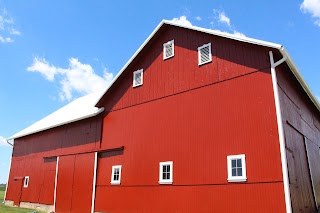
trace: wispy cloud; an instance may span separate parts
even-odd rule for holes
[[[230,22],[230,18],[228,16],[227,17],[223,11],[216,11],[218,15],[218,20],[219,22],[227,25],[227,26],[231,26]]]
[[[230,33],[231,33],[237,36],[242,37],[246,37],[245,34],[238,31],[235,28],[231,23],[231,20],[226,14],[223,10],[213,9],[214,16],[212,21],[210,23],[214,28],[221,27],[227,30],[223,31],[221,31],[219,28],[218,31]]]
[[[1,136],[0,137],[0,146],[9,146],[9,144],[7,143],[5,138]]]
[[[304,0],[300,6],[300,9],[302,12],[311,14],[311,15],[314,19],[315,20],[314,23],[315,24],[320,27],[320,0]]]
[[[37,72],[43,75],[45,79],[49,81],[54,82],[57,76],[60,80],[60,87],[59,96],[62,101],[66,100],[70,101],[76,93],[83,95],[91,93],[107,87],[111,83],[114,75],[105,68],[103,68],[103,76],[100,76],[95,73],[91,65],[82,63],[76,58],[69,58],[69,66],[66,68],[57,67],[51,64],[44,58],[35,57],[32,65],[27,68],[27,71],[33,72]]]
[[[199,16],[197,16],[194,18],[198,21],[201,21],[203,19]]]
[[[173,18],[172,21],[178,24],[188,26],[193,26],[191,22],[188,20],[186,16],[181,16],[178,18]]]
[[[9,15],[6,9],[0,9],[0,43],[10,43],[14,42],[14,41],[13,37],[22,35],[21,34],[21,32],[16,28],[14,19]]]
[[[12,35],[16,35],[20,36],[21,34],[21,32],[13,27],[9,28],[11,29],[8,29],[9,34]]]

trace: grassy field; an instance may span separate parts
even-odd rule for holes
[[[35,211],[36,210],[22,208],[14,207],[5,206],[2,202],[4,198],[5,191],[5,187],[0,187],[0,213],[30,213],[32,212],[43,213],[45,212]]]

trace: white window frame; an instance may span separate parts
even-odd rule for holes
[[[24,188],[28,188],[29,183],[30,179],[29,176],[25,176],[24,179]]]
[[[173,57],[174,55],[174,40],[170,40],[172,41],[169,41],[163,44],[163,60],[165,60]],[[166,54],[166,50],[168,45],[169,45],[172,44],[172,55],[167,57]]]
[[[122,165],[114,165],[116,166],[112,166],[111,182],[109,182],[113,185],[120,185],[121,181],[121,171]],[[117,169],[119,169],[119,178],[118,180],[114,180],[114,176],[116,168]]]
[[[134,71],[133,74],[133,87],[141,86],[143,83],[143,69],[139,69],[141,70]],[[136,84],[138,83],[135,81],[135,75],[139,74],[140,72],[141,74],[141,80],[140,84]]]
[[[212,62],[212,54],[211,47],[211,43],[208,43],[203,45],[199,47],[198,48],[198,66],[211,62]],[[205,62],[201,62],[201,49],[202,49],[208,47],[209,47],[209,60]]]
[[[167,161],[165,162],[160,162],[159,165],[159,184],[172,184],[173,182],[173,161]],[[163,166],[167,166],[168,164],[170,167],[170,178],[168,179],[163,179]]]
[[[227,160],[228,174],[228,182],[243,182],[247,181],[246,171],[246,167],[245,154],[240,154],[238,155],[231,155],[227,156]],[[232,176],[232,160],[238,160],[236,159],[241,159],[242,163],[242,176]]]

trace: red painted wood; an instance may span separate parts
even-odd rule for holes
[[[75,154],[83,152],[89,152],[99,150],[100,146],[101,128],[101,122],[99,117],[88,119],[67,125],[59,127],[35,134],[21,138],[15,140],[15,143],[7,193],[7,200],[12,200],[16,193],[13,187],[13,178],[19,176],[30,176],[30,183],[28,188],[22,188],[21,201],[26,202],[39,203],[53,205],[54,201],[54,190],[56,162],[49,162],[43,157],[52,156],[57,156],[65,154]]]
[[[265,69],[270,66],[269,60],[268,49],[250,44],[235,41],[181,28],[166,26],[149,43],[140,53],[132,63],[124,72],[123,76],[118,81],[110,90],[110,95],[106,94],[104,99],[99,103],[107,109],[113,109],[113,110],[130,106],[140,103],[163,97],[206,85],[215,83],[260,70],[265,70],[268,74],[270,69]],[[212,62],[198,67],[198,47],[210,42],[212,45]],[[163,61],[163,43],[174,39],[175,49],[175,53],[174,57]],[[133,71],[144,68],[144,81],[143,86],[134,88],[132,86]]]
[[[276,184],[264,184],[260,185],[248,184],[232,184],[229,186],[224,185],[210,186],[166,186],[144,187],[135,187],[103,186],[97,187],[97,194],[95,211],[100,212],[125,213],[129,212],[138,213],[150,213],[177,212],[192,213],[199,212],[203,213],[222,212],[259,212],[263,213],[278,212],[285,212],[282,190],[283,186],[281,182]],[[266,195],[272,195],[274,199],[265,199]],[[247,199],[242,199],[243,196]]]
[[[74,171],[75,155],[71,155],[69,156],[63,156],[59,158],[58,178],[57,183],[57,187],[56,208],[56,212],[59,213],[68,213],[71,211],[72,203],[73,187]]]
[[[82,213],[86,213],[91,212],[92,197],[93,185],[94,169],[94,165],[95,153],[89,153],[87,154],[82,154],[76,155],[74,167],[74,175],[72,191],[72,205],[71,212]]]
[[[274,211],[275,206],[279,206],[279,212],[284,212],[284,199],[279,146],[273,97],[270,75],[262,71],[245,76],[156,100],[146,103],[110,112],[104,119],[102,142],[102,148],[114,147],[124,145],[124,154],[107,158],[99,159],[98,170],[96,211],[128,212],[137,209],[142,212],[146,212],[155,206],[165,205],[169,210],[160,208],[159,212],[172,212],[176,209],[184,208],[184,194],[188,194],[188,187],[198,191],[195,196],[204,201],[195,200],[191,205],[205,206],[200,212],[216,210],[220,208],[210,204],[213,193],[221,197],[235,199],[233,195],[239,193],[239,202],[234,205],[244,213],[252,205],[253,212],[269,203],[276,203],[274,207],[263,208],[267,212]],[[244,191],[234,188],[235,185],[227,182],[227,155],[246,154],[248,184],[240,186],[255,188],[255,199],[250,204],[243,204],[254,198]],[[173,176],[173,186],[158,186],[159,168],[159,161],[174,161]],[[118,164],[122,165],[121,186],[110,186],[111,167]],[[119,196],[129,204],[118,207],[120,201],[114,198],[109,202],[102,202],[108,196]],[[228,199],[219,200],[220,206],[226,207],[229,203]],[[164,187],[168,187],[166,193],[157,195],[157,190]],[[259,193],[265,190],[266,182],[270,186],[270,191]],[[146,202],[140,198],[141,193],[148,198]],[[167,202],[167,198],[177,198]],[[269,165],[272,158],[272,167]],[[194,211],[190,206],[190,212]]]
[[[54,203],[54,192],[55,184],[56,166],[57,160],[56,158],[53,158],[49,159],[44,159],[44,161],[42,171],[42,180],[39,182],[41,183],[39,197],[39,203],[45,204],[49,204],[49,205]]]
[[[93,184],[94,164],[94,153],[86,153],[88,154],[83,154],[64,156],[60,157],[59,162],[58,178],[56,204],[56,212],[59,213],[69,212],[86,213],[91,211],[92,195]]]
[[[14,205],[19,206],[21,198],[23,183],[24,179],[20,179],[22,178],[19,179],[15,179],[14,182],[12,182],[13,191],[13,195],[12,199],[14,203]]]

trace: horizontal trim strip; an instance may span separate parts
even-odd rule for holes
[[[59,157],[64,156],[77,155],[84,154],[93,153],[98,152],[96,153],[109,152],[121,150],[124,150],[124,146],[122,146],[120,147],[111,148],[105,149],[99,149],[83,152],[70,153],[66,154],[57,155],[51,156],[44,156],[43,158],[45,159]]]

